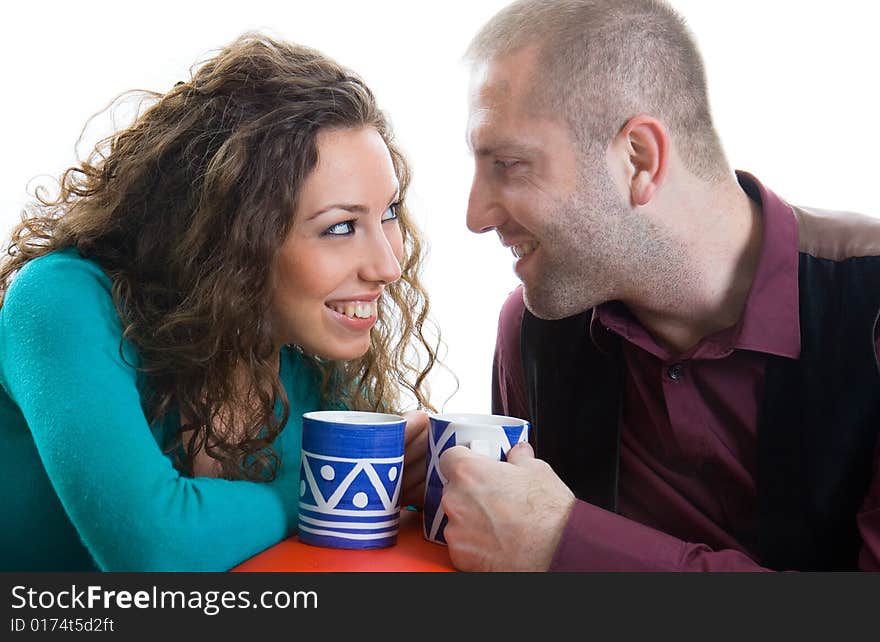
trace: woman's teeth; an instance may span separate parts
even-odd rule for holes
[[[533,252],[537,248],[538,244],[537,242],[527,242],[512,246],[511,250],[513,254],[516,258],[521,258]]]
[[[328,303],[327,306],[337,312],[350,318],[358,317],[359,318],[369,318],[377,315],[377,300],[370,302],[357,302],[335,303]]]

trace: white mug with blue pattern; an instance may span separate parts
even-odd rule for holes
[[[334,548],[361,549],[387,547],[396,543],[399,523],[400,496],[404,451],[405,418],[398,415],[353,411],[317,411],[303,414],[302,450],[298,528],[298,537],[303,543]]]
[[[528,441],[530,423],[526,420],[499,415],[451,413],[430,415],[429,438],[423,516],[423,535],[427,540],[446,545],[444,531],[447,520],[441,504],[442,492],[446,481],[439,469],[439,459],[444,451],[456,445],[462,445],[498,461],[505,461],[507,453],[516,443]]]

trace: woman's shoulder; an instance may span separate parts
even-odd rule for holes
[[[111,293],[112,283],[109,278],[94,261],[84,258],[74,249],[63,249],[34,259],[25,264],[14,277],[4,296],[0,312],[0,331],[4,334],[26,335],[34,327],[52,327],[62,332],[65,327],[84,327],[99,323],[102,327],[118,325],[118,317]]]
[[[60,250],[32,260],[19,269],[7,291],[0,309],[0,379],[18,376],[25,367],[33,371],[41,369],[64,368],[88,359],[96,369],[96,356],[116,355],[122,336],[122,326],[111,295],[112,282],[97,264],[80,256],[75,250]],[[131,362],[132,356],[128,352],[125,357]]]
[[[112,285],[110,279],[94,261],[82,257],[75,248],[60,249],[32,260],[25,264],[14,277],[4,297],[3,308],[30,307],[47,303],[52,301],[60,303],[81,303],[97,297],[102,299],[110,296],[110,292]]]
[[[10,293],[19,290],[43,289],[47,285],[51,285],[50,290],[73,286],[81,288],[100,287],[100,289],[109,290],[111,286],[110,280],[97,263],[80,255],[79,251],[73,248],[57,250],[32,260],[25,264],[14,278],[9,289]]]

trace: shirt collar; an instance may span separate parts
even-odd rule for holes
[[[753,282],[748,294],[742,317],[736,325],[705,337],[682,358],[720,358],[728,355],[735,349],[756,351],[796,359],[800,354],[800,338],[798,292],[798,250],[797,223],[790,205],[765,187],[751,174],[737,171],[737,175],[741,188],[762,208],[763,236],[761,253]],[[661,348],[626,307],[617,300],[599,305],[594,311],[590,326],[591,337],[598,348],[608,351],[609,346],[609,331],[665,360],[673,357],[665,349]]]

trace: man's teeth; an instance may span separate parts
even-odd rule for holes
[[[512,246],[511,248],[513,255],[517,258],[521,258],[533,252],[537,248],[538,244],[537,242],[525,242]]]
[[[346,316],[350,318],[369,318],[377,315],[377,300],[370,302],[361,302],[331,303],[327,305],[338,313]]]

